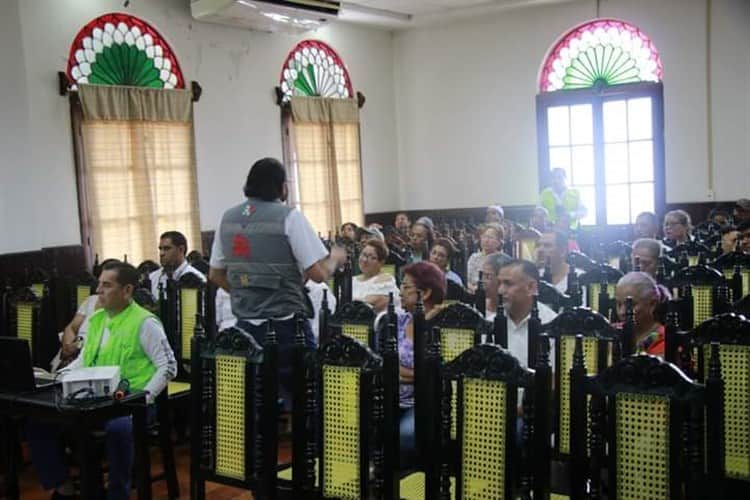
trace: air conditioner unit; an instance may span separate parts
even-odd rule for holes
[[[324,0],[191,0],[191,12],[194,19],[202,21],[267,32],[282,32],[295,34],[319,28],[336,19],[340,9],[340,2]]]

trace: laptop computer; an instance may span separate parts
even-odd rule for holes
[[[30,349],[28,340],[14,337],[6,337],[0,336],[0,390],[19,391],[32,391],[36,389],[47,387],[59,383],[47,378],[36,378],[34,374]]]

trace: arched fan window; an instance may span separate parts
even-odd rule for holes
[[[164,37],[148,22],[128,14],[110,13],[94,19],[81,28],[71,44],[64,78],[70,93],[74,148],[77,172],[82,240],[90,260],[95,252],[103,258],[127,256],[134,263],[156,256],[159,236],[163,232],[176,229],[185,235],[191,249],[200,247],[200,234],[192,107],[193,94],[188,90],[177,58]]]
[[[353,222],[359,225],[363,222],[362,185],[359,126],[359,106],[365,101],[361,94],[355,95],[347,68],[335,50],[323,42],[316,40],[304,40],[296,45],[289,53],[282,67],[277,95],[282,111],[284,157],[288,170],[290,190],[290,202],[302,211],[316,230],[322,233],[334,233],[345,222]]]
[[[561,37],[550,49],[540,71],[537,109],[540,188],[549,185],[551,169],[562,168],[566,171],[569,185],[578,190],[589,214],[581,221],[583,225],[608,225],[631,224],[639,212],[648,211],[661,213],[664,203],[664,161],[662,65],[657,49],[647,35],[629,23],[614,19],[598,19],[575,27]]]

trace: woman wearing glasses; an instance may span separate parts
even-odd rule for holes
[[[665,242],[668,246],[673,247],[680,245],[692,240],[691,232],[692,228],[691,219],[689,214],[683,210],[673,210],[665,214],[663,227],[665,238]]]
[[[400,404],[401,413],[400,428],[400,444],[401,450],[400,465],[403,470],[413,465],[416,456],[416,447],[414,425],[414,351],[413,313],[416,309],[419,293],[421,293],[426,319],[430,321],[440,309],[446,293],[446,279],[444,273],[433,263],[424,261],[405,266],[400,289],[400,293],[403,310],[399,310],[397,314],[398,348],[399,352]],[[382,332],[388,321],[378,321],[378,330]]]
[[[389,293],[393,292],[394,297],[398,297],[398,290],[394,277],[381,271],[388,256],[389,250],[383,241],[372,237],[364,242],[358,258],[358,263],[361,273],[352,279],[352,299],[362,301],[371,305],[376,312],[384,311],[388,303]]]

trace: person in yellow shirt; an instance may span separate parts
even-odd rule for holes
[[[551,222],[556,223],[561,213],[566,213],[570,219],[570,229],[577,230],[581,219],[587,215],[587,210],[581,201],[580,194],[576,189],[568,188],[567,183],[567,175],[565,170],[561,168],[554,168],[552,171],[552,185],[541,192],[540,197],[540,205],[548,211]]]

